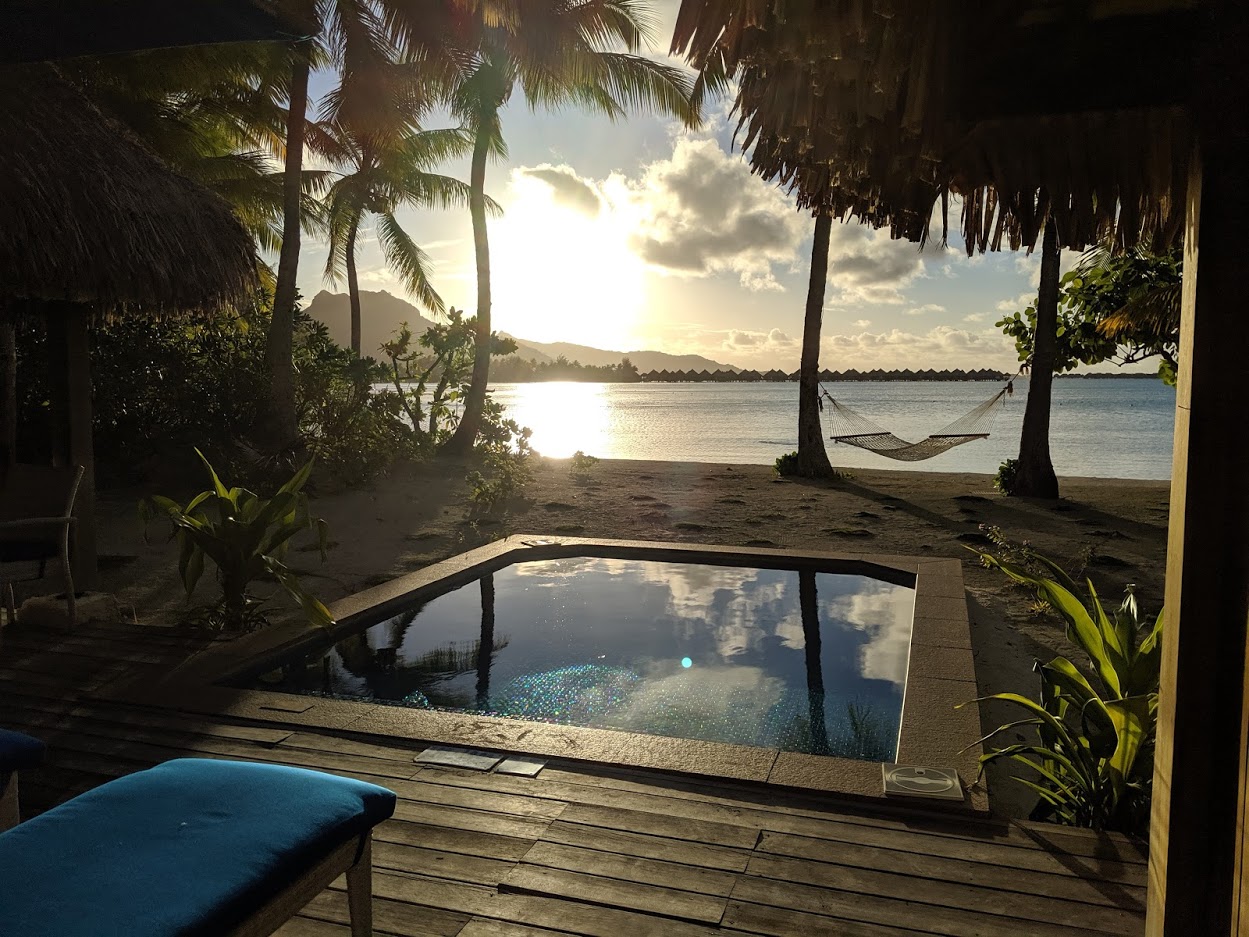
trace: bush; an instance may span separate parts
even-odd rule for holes
[[[476,447],[481,459],[481,469],[468,472],[466,479],[470,492],[470,518],[475,519],[494,515],[522,491],[531,479],[530,461],[533,454],[529,441],[532,430],[520,427],[515,420],[504,418],[502,406],[487,396],[483,413],[483,420]]]
[[[1037,701],[1009,692],[986,697],[1020,708],[1026,718],[1001,726],[980,741],[987,742],[1007,732],[1016,737],[1025,726],[1034,730],[1035,740],[1024,739],[983,753],[981,765],[1003,760],[1025,767],[1028,777],[1015,777],[1041,799],[1033,817],[1070,825],[1140,834],[1148,831],[1161,660],[1162,613],[1151,623],[1141,621],[1133,587],[1128,586],[1123,604],[1108,614],[1090,581],[1085,598],[1060,566],[1033,552],[1030,558],[1045,568],[1046,576],[988,554],[980,553],[982,563],[1035,590],[1039,598],[1065,618],[1067,639],[1087,656],[1091,680],[1067,658],[1059,656],[1047,663],[1034,665],[1042,683]]]
[[[1014,492],[1017,475],[1018,459],[1007,459],[1001,463],[994,479],[994,487],[1006,496],[1011,496]]]
[[[774,465],[774,472],[779,476],[790,476],[798,474],[798,451],[792,451],[781,456],[776,459]]]
[[[283,563],[292,538],[304,531],[316,531],[323,560],[327,550],[327,529],[324,520],[310,516],[304,488],[313,464],[307,463],[271,497],[265,499],[243,488],[225,486],[207,459],[196,449],[212,484],[184,505],[164,496],[154,496],[139,505],[145,521],[159,513],[170,519],[179,548],[179,572],[189,600],[203,574],[206,558],[214,564],[222,595],[219,601],[193,611],[189,621],[217,631],[248,632],[268,623],[261,600],[250,594],[251,583],[264,580],[278,585],[299,604],[311,622],[325,627],[334,623],[324,604],[302,589],[298,574]]]
[[[574,478],[581,479],[587,478],[600,460],[596,457],[586,454],[582,451],[578,449],[571,458],[570,463],[570,473]]]

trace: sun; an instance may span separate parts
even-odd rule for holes
[[[504,216],[489,225],[492,279],[492,320],[495,328],[523,339],[541,342],[569,342],[613,350],[628,350],[636,336],[636,330],[645,307],[646,291],[645,265],[630,247],[631,224],[627,216],[603,200],[596,213],[559,203],[551,187],[543,181],[514,172]]]

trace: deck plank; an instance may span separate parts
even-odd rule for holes
[[[207,642],[205,637],[124,625],[81,629],[71,636],[28,631],[0,632],[0,713],[5,725],[29,731],[50,742],[48,762],[21,778],[25,813],[38,812],[112,778],[176,757],[245,759],[325,770],[390,786],[399,796],[396,815],[375,830],[375,933],[397,937],[552,937],[577,933],[593,937],[832,934],[838,937],[904,937],[971,934],[1040,937],[1142,934],[1146,877],[1144,845],[1126,837],[1027,823],[977,819],[891,803],[873,807],[785,789],[552,759],[536,779],[416,765],[421,742],[310,727],[280,711],[218,716],[131,705],[92,696],[98,688],[167,671]],[[348,936],[344,883],[339,880],[279,932],[287,937]]]

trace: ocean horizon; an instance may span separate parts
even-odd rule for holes
[[[796,448],[798,383],[611,383],[543,382],[491,385],[491,392],[510,417],[533,429],[532,447],[543,455],[562,459],[580,451],[598,458],[770,465],[777,457]],[[1052,461],[1059,476],[1166,480],[1170,478],[1175,391],[1159,381],[1057,379],[1054,384],[1050,437]],[[996,394],[1003,385],[992,381],[944,382],[855,382],[833,382],[825,387],[842,404],[905,439],[916,441],[935,432]],[[844,444],[826,442],[831,462],[841,468],[994,474],[1003,460],[1017,456],[1028,383],[1026,378],[1014,381],[1014,393],[999,404],[989,438],[970,442],[924,462],[899,462]]]

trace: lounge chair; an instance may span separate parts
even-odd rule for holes
[[[342,873],[346,873],[352,937],[371,934],[371,837],[373,827],[393,814],[396,794],[375,785],[313,771],[277,765],[197,759],[179,759],[111,781],[0,834],[0,933],[36,937],[259,937],[272,933]]]
[[[42,762],[45,749],[44,742],[30,736],[8,730],[0,729],[0,833],[20,823],[18,784],[18,772],[36,767]]]
[[[18,464],[9,468],[0,491],[0,564],[16,562],[39,562],[39,578],[43,578],[48,559],[59,559],[65,580],[70,628],[75,624],[76,611],[75,592],[70,561],[70,539],[74,523],[73,508],[84,473],[84,467],[61,468],[40,465]],[[11,623],[14,614],[11,583],[4,586],[5,600]]]

